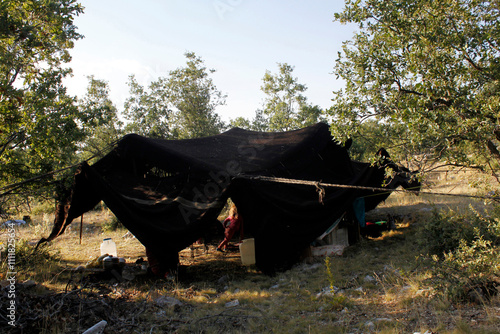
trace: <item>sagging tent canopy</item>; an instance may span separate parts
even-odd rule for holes
[[[59,236],[74,219],[93,208],[102,200],[132,234],[166,266],[175,267],[178,261],[178,252],[203,236],[213,224],[230,196],[244,219],[245,232],[255,237],[257,267],[269,271],[286,267],[295,261],[299,252],[329,227],[334,221],[350,208],[355,199],[367,195],[367,210],[373,208],[387,197],[387,192],[373,197],[373,191],[353,189],[324,188],[320,197],[317,188],[306,185],[278,183],[260,180],[259,176],[276,177],[339,184],[381,187],[384,177],[384,168],[351,161],[346,149],[333,141],[327,124],[320,123],[295,131],[279,133],[256,132],[235,128],[221,134],[198,139],[170,140],[152,139],[133,134],[124,136],[110,153],[92,165],[83,163],[75,176],[75,181],[66,201],[58,207],[53,230],[49,237],[39,242],[49,241]],[[388,183],[389,189],[405,184],[405,176]]]

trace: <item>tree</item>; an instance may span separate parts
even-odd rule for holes
[[[218,134],[225,128],[224,124],[214,110],[220,105],[224,105],[226,96],[219,91],[208,74],[215,73],[214,69],[207,70],[202,59],[198,57],[192,52],[187,52],[185,55],[187,59],[187,63],[185,67],[179,68],[169,73],[169,78],[165,82],[170,101],[176,110],[176,116],[179,138],[193,138]]]
[[[77,142],[83,140],[85,134],[80,125],[92,120],[94,115],[81,113],[75,105],[75,98],[68,96],[62,83],[63,79],[72,71],[62,66],[71,60],[68,50],[72,48],[74,42],[82,37],[76,31],[73,21],[73,17],[82,13],[82,7],[74,0],[4,0],[0,5],[0,93],[0,177],[2,186],[44,173],[51,172],[72,162],[77,148]]]
[[[118,140],[122,135],[121,127],[122,123],[118,118],[116,109],[109,97],[109,87],[107,82],[93,78],[95,76],[88,76],[89,83],[86,94],[79,102],[79,106],[81,114],[91,114],[100,116],[82,125],[86,135],[86,140],[82,143],[83,159],[87,159],[93,156],[101,157],[107,153],[111,148],[112,144]]]
[[[260,118],[264,117],[267,119],[267,129],[273,131],[287,131],[314,124],[321,120],[322,110],[317,106],[311,106],[307,104],[307,98],[302,94],[308,89],[305,85],[298,83],[298,78],[293,77],[293,73],[294,67],[284,63],[278,63],[279,73],[273,75],[270,71],[266,71],[261,89],[266,95],[263,111]],[[260,117],[258,113],[256,119]]]
[[[130,121],[125,130],[155,138],[178,139],[193,138],[212,135],[220,133],[226,127],[214,110],[219,106],[225,104],[225,96],[217,89],[209,75],[216,70],[206,70],[202,59],[189,52],[185,54],[187,61],[186,66],[169,72],[169,77],[159,78],[151,83],[148,90],[137,83],[134,77],[130,77],[129,82],[131,97],[126,101],[124,115]]]
[[[129,77],[130,96],[126,101],[124,107],[124,116],[129,122],[125,128],[125,132],[131,132],[153,138],[176,139],[178,135],[175,129],[174,115],[170,105],[169,95],[164,86],[164,78],[150,84],[149,91],[138,83],[133,75]]]
[[[233,127],[238,127],[244,129],[252,129],[252,126],[251,121],[243,117],[238,117],[234,119],[231,119],[230,122],[230,126]]]
[[[445,160],[459,164],[475,164],[485,168],[497,168],[500,155],[498,148],[500,137],[500,13],[497,2],[470,0],[407,0],[389,1],[373,0],[361,1],[347,0],[344,11],[335,15],[337,22],[358,24],[360,30],[351,41],[346,41],[336,63],[335,72],[345,83],[345,88],[336,92],[330,114],[334,118],[335,132],[340,137],[350,137],[365,120],[372,119],[390,128],[391,142],[403,152]]]
[[[349,155],[353,160],[362,161],[369,161],[374,162],[377,158],[377,153],[380,148],[388,148],[391,152],[391,156],[396,156],[392,153],[398,153],[397,156],[398,160],[407,161],[403,151],[398,149],[393,146],[392,138],[392,128],[386,124],[382,123],[379,123],[375,120],[369,120],[365,121],[358,126],[356,133],[352,134],[350,138],[352,139],[350,148],[349,149]]]
[[[324,111],[320,106],[314,105],[304,104],[300,109],[297,114],[295,118],[297,125],[301,127],[312,125],[317,123],[321,121],[325,121],[323,117]]]
[[[255,117],[251,120],[247,119],[243,117],[238,117],[235,119],[230,120],[230,127],[238,127],[249,130],[258,131],[267,131],[269,128],[267,121],[262,110],[258,109],[256,112]]]

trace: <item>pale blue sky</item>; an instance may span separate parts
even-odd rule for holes
[[[81,0],[86,12],[75,19],[75,23],[85,38],[76,42],[75,47],[71,52],[73,59],[70,65],[74,72],[74,77],[66,81],[71,94],[83,96],[87,85],[86,76],[91,75],[109,82],[111,99],[121,111],[128,92],[128,76],[134,74],[139,82],[145,85],[161,76],[167,76],[169,71],[185,65],[184,52],[193,51],[204,60],[207,67],[217,70],[212,76],[217,88],[227,95],[227,105],[220,107],[217,111],[225,121],[238,116],[252,118],[256,110],[261,107],[264,96],[260,89],[265,71],[277,72],[277,63],[287,63],[295,67],[294,74],[300,82],[308,87],[306,94],[310,102],[326,108],[331,105],[332,91],[343,87],[332,72],[342,41],[350,39],[353,33],[353,28],[333,22],[334,13],[343,10],[344,2],[340,0],[284,1],[238,0]]]

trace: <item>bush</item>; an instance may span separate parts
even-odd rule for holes
[[[445,254],[458,248],[463,241],[469,244],[480,236],[485,240],[490,241],[495,245],[500,244],[500,219],[482,215],[476,211],[471,206],[471,212],[467,213],[459,213],[453,210],[445,211],[434,211],[431,218],[423,222],[417,235],[417,240],[423,250],[428,254],[437,255],[441,257]],[[500,210],[495,209],[492,217],[500,216]]]
[[[53,201],[52,201],[46,200],[48,201],[44,201],[34,204],[31,210],[31,214],[36,215],[40,215],[45,213],[52,214],[55,212],[55,206]]]
[[[119,228],[123,227],[122,223],[119,221],[117,217],[113,215],[111,219],[103,224],[102,227],[103,232],[115,231]]]
[[[438,288],[454,300],[471,299],[475,301],[487,299],[497,292],[495,288],[500,282],[500,230],[499,211],[497,207],[491,216],[480,214],[472,208],[469,214],[458,214],[454,211],[442,212],[437,212],[421,226],[419,242],[425,251],[433,260],[434,265],[433,270],[435,275]]]
[[[15,247],[15,271],[24,278],[31,278],[43,280],[48,273],[54,268],[60,265],[61,258],[59,252],[52,250],[49,244],[44,244],[35,251],[34,246],[30,245],[28,241],[20,238],[20,240],[16,240]],[[8,259],[6,253],[0,264],[0,269],[2,273],[12,271],[8,266]]]

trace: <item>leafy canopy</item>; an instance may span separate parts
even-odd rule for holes
[[[112,146],[123,134],[121,129],[123,125],[119,119],[117,109],[112,102],[109,96],[109,87],[107,82],[102,80],[97,79],[93,76],[88,77],[89,82],[85,96],[78,101],[78,106],[82,114],[89,114],[100,115],[93,120],[82,125],[87,137],[81,144],[81,150],[80,159],[83,160],[92,157],[101,157],[108,153]]]
[[[263,116],[267,118],[268,130],[275,131],[287,131],[296,129],[317,123],[320,119],[321,111],[320,107],[309,105],[306,98],[303,94],[308,88],[304,85],[299,83],[298,78],[293,76],[294,67],[286,63],[278,63],[278,73],[274,74],[269,71],[266,72],[262,80],[263,82],[261,89],[266,95],[264,105]]]
[[[138,83],[133,74],[128,81],[130,97],[125,101],[123,114],[128,123],[125,128],[125,132],[135,133],[153,138],[175,139],[176,135],[172,127],[173,112],[169,104],[168,94],[161,84],[162,80],[160,79],[156,82],[151,83],[149,91],[144,87]]]
[[[337,22],[356,24],[360,29],[351,41],[344,42],[343,49],[337,60],[335,70],[337,76],[345,81],[345,88],[334,93],[334,105],[329,111],[334,120],[334,130],[338,137],[345,138],[353,135],[362,123],[370,118],[391,129],[383,140],[398,148],[400,153],[406,152],[423,157],[448,160],[454,163],[476,164],[484,168],[496,168],[492,161],[500,159],[498,148],[500,137],[500,57],[500,11],[497,2],[470,0],[405,0],[390,1],[371,0],[347,0],[344,11],[335,15]]]
[[[69,62],[70,58],[68,50],[73,47],[73,42],[81,37],[73,24],[73,18],[82,12],[82,7],[74,1],[69,0],[49,1],[25,0],[5,0],[0,5],[0,99],[0,177],[3,185],[37,174],[53,170],[65,165],[76,148],[74,140],[82,138],[83,134],[78,123],[86,121],[92,116],[80,114],[74,104],[74,99],[66,94],[66,90],[62,84],[62,79],[70,73],[69,69],[63,68],[63,64]]]
[[[0,89],[0,185],[3,189],[7,185],[52,172],[76,162],[79,145],[89,134],[85,126],[99,123],[103,115],[90,109],[78,108],[76,98],[69,96],[62,82],[72,71],[64,65],[71,60],[69,52],[75,42],[84,36],[77,33],[76,27],[73,23],[74,17],[84,12],[82,6],[73,0],[5,0],[0,3]],[[33,186],[26,188],[12,188],[8,194],[53,196],[54,185],[58,184],[60,180],[55,175],[43,185]]]
[[[224,105],[226,96],[218,90],[209,75],[216,71],[213,69],[207,69],[204,65],[203,60],[190,51],[185,54],[187,61],[186,66],[170,72],[170,76],[166,82],[166,87],[168,90],[171,103],[177,111],[176,120],[178,127],[179,138],[193,138],[218,134],[225,127],[215,110],[219,105]]]
[[[314,124],[323,120],[323,115],[324,111],[318,106],[309,104],[305,95],[303,94],[307,89],[306,85],[298,83],[298,78],[293,76],[294,67],[286,63],[278,63],[278,73],[273,73],[267,69],[262,80],[261,92],[264,92],[265,96],[263,109],[257,110],[254,119],[251,121],[241,117],[235,119],[231,121],[231,125],[250,129],[258,131],[286,131],[293,130]]]
[[[186,66],[170,71],[168,77],[159,78],[151,83],[148,90],[140,85],[133,76],[130,77],[129,86],[131,95],[125,104],[124,114],[129,123],[126,127],[127,131],[136,133],[155,138],[178,139],[193,138],[212,135],[220,133],[225,127],[219,116],[215,111],[218,106],[225,104],[225,96],[217,88],[209,76],[216,70],[206,68],[202,59],[190,51],[185,54],[187,60]]]

